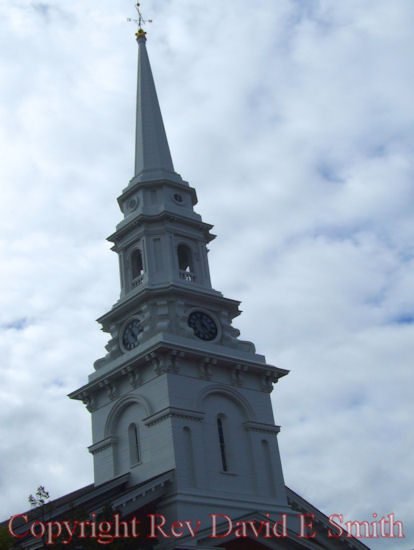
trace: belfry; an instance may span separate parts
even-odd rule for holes
[[[329,518],[284,485],[277,438],[279,428],[274,421],[270,396],[274,383],[289,372],[267,363],[251,342],[241,340],[232,322],[240,313],[238,301],[225,297],[211,286],[207,244],[215,238],[211,228],[193,208],[197,203],[196,191],[174,169],[146,47],[146,34],[140,27],[137,33],[138,59],[135,166],[133,177],[117,199],[123,218],[108,238],[119,258],[121,297],[98,321],[109,338],[105,356],[97,360],[86,384],[70,394],[71,399],[83,400],[92,416],[92,442],[89,448],[94,464],[94,484],[56,500],[49,514],[51,519],[64,519],[70,507],[81,507],[91,513],[97,513],[108,503],[126,519],[147,513],[156,524],[157,537],[150,542],[158,548],[219,548],[228,550],[338,548],[363,549],[368,547],[345,534],[329,536]]]

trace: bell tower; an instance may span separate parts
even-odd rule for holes
[[[123,218],[109,238],[119,258],[121,290],[120,299],[98,320],[109,337],[106,355],[96,361],[87,384],[70,394],[70,398],[83,400],[92,416],[92,445],[88,448],[93,456],[96,487],[128,472],[130,488],[168,473],[171,480],[171,491],[160,505],[161,512],[170,517],[201,520],[213,511],[238,516],[257,510],[278,514],[288,509],[277,441],[278,427],[274,422],[270,396],[273,384],[289,372],[267,364],[264,357],[256,353],[253,343],[239,340],[239,332],[231,323],[240,314],[239,302],[225,297],[211,286],[207,249],[207,244],[215,237],[211,232],[212,226],[204,222],[194,210],[197,200],[196,191],[174,170],[147,52],[145,31],[137,32],[138,56],[135,174],[118,199]]]

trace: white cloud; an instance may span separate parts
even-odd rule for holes
[[[211,244],[210,263],[214,287],[241,301],[244,313],[235,323],[269,360],[292,372],[278,384],[273,395],[276,420],[284,426],[280,438],[286,482],[327,513],[343,513],[349,519],[368,519],[373,512],[395,515],[406,522],[406,541],[370,541],[370,548],[412,548],[414,539],[408,511],[414,507],[410,457],[412,453],[413,251],[413,132],[412,3],[407,0],[350,1],[210,2],[201,9],[196,0],[178,0],[173,3],[155,1],[144,8],[155,21],[149,28],[148,47],[176,170],[197,189],[204,221],[214,223],[218,239]],[[0,116],[2,163],[0,311],[1,345],[0,511],[4,517],[26,506],[26,496],[43,483],[55,497],[92,481],[91,460],[85,448],[90,442],[89,414],[79,403],[68,400],[64,395],[84,383],[107,340],[93,321],[118,299],[117,261],[104,240],[121,218],[115,199],[132,175],[136,51],[132,26],[124,20],[134,12],[130,2],[41,2],[17,1],[4,3],[0,46],[2,81]]]

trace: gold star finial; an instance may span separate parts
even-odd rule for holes
[[[135,22],[138,26],[138,30],[136,33],[136,37],[144,36],[145,38],[146,33],[143,29],[142,27],[147,23],[152,23],[152,19],[145,20],[140,9],[140,4],[138,1],[135,6],[138,15],[138,19],[128,18],[127,19],[128,22]]]

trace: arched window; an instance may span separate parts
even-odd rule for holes
[[[128,443],[129,447],[130,467],[140,462],[140,457],[139,438],[138,429],[135,423],[131,423],[128,428]]]
[[[180,244],[177,249],[178,253],[178,257],[179,269],[185,271],[193,271],[191,250],[188,246],[184,244]]]
[[[142,282],[143,274],[144,273],[142,253],[140,249],[135,249],[131,255],[131,260],[132,282],[132,286],[136,286]]]
[[[264,461],[262,467],[264,466],[264,470],[266,475],[266,486],[265,486],[267,493],[271,496],[275,496],[276,492],[274,471],[272,463],[271,451],[269,446],[269,442],[266,440],[262,440],[263,459]]]
[[[218,415],[217,420],[217,426],[219,443],[221,458],[222,468],[224,472],[228,472],[228,458],[226,452],[226,446],[224,430],[223,423],[223,417]]]
[[[189,246],[183,244],[179,244],[177,248],[178,261],[180,277],[182,279],[191,282],[195,280],[193,261],[192,252]]]
[[[187,481],[190,487],[196,487],[196,482],[195,465],[192,435],[190,428],[186,425],[183,429],[183,441],[184,459],[184,463],[186,466],[185,470],[187,477]]]

